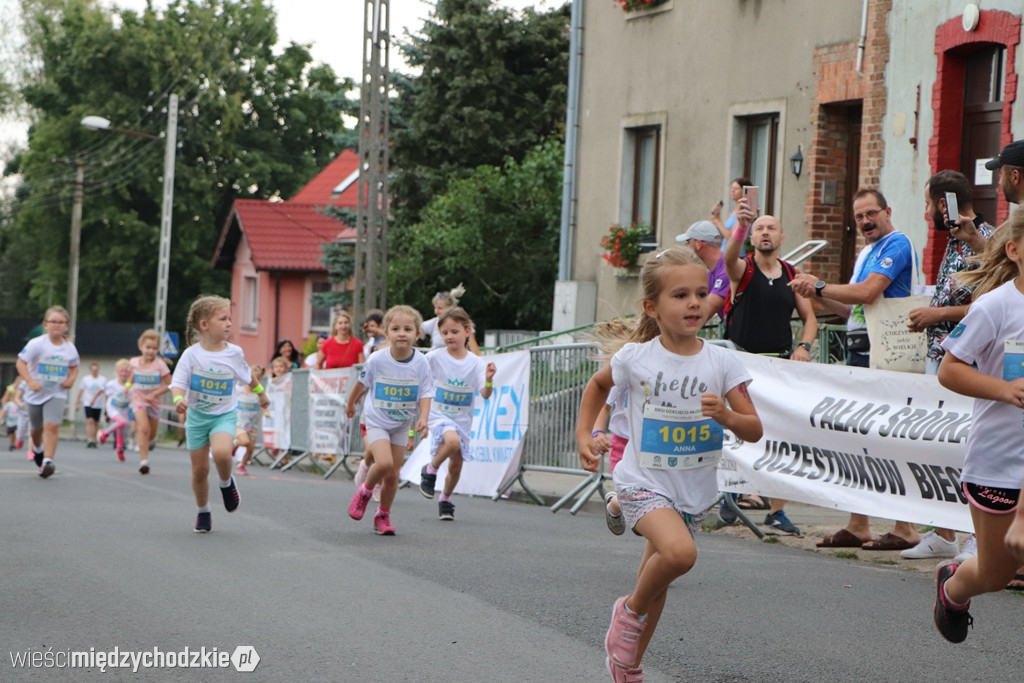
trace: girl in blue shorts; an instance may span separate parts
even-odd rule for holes
[[[174,404],[179,414],[185,414],[186,437],[192,465],[192,486],[198,508],[195,531],[203,534],[211,530],[211,512],[208,500],[209,453],[214,461],[226,510],[231,513],[239,506],[240,498],[232,473],[232,450],[236,427],[236,400],[235,381],[248,384],[259,398],[260,406],[265,409],[270,405],[262,386],[246,362],[241,348],[228,342],[231,329],[230,301],[222,297],[204,296],[194,302],[189,311],[186,329],[186,341],[191,344],[182,355],[174,371],[171,384]]]

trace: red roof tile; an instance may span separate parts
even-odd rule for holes
[[[358,179],[358,155],[350,150],[343,150],[335,159],[292,197],[289,201],[294,202],[312,203],[321,206],[331,205],[356,209],[358,202],[358,189],[356,180]]]
[[[330,217],[324,216],[319,204],[290,201],[280,202],[240,199],[235,201],[232,212],[222,231],[212,263],[218,267],[231,267],[240,237],[244,235],[251,251],[256,270],[325,271],[325,267],[320,261],[322,243],[340,240],[355,240],[355,230]]]

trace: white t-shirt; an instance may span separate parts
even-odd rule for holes
[[[1024,296],[1011,281],[977,299],[970,307],[967,315],[942,342],[942,348],[967,364],[977,363],[978,370],[984,374],[1008,380],[1024,376]],[[984,486],[1014,489],[1020,488],[1024,475],[1024,410],[1001,401],[975,399],[971,427],[966,443],[965,462],[961,477],[963,481]]]
[[[104,387],[104,392],[107,396],[106,407],[106,412],[109,417],[116,417],[127,418],[130,411],[130,403],[128,392],[125,387],[116,380],[109,380]]]
[[[434,350],[425,355],[430,366],[435,387],[430,414],[430,426],[432,430],[439,428],[447,421],[452,422],[468,436],[472,426],[474,396],[485,386],[486,365],[480,357],[468,352],[463,359],[457,360],[444,348]]]
[[[68,376],[70,368],[77,367],[80,361],[78,351],[70,341],[64,340],[58,345],[51,342],[48,335],[42,335],[29,341],[19,353],[17,357],[26,363],[31,377],[43,385],[40,391],[33,391],[27,384],[22,398],[26,404],[40,405],[53,398],[67,399],[67,389],[61,386]]]
[[[80,388],[82,389],[83,406],[94,408],[102,408],[104,405],[104,398],[103,394],[107,383],[107,379],[101,375],[94,377],[90,374],[81,380]]]
[[[699,416],[702,393],[709,392],[723,396],[733,389],[752,380],[736,353],[705,342],[700,352],[692,356],[683,356],[668,352],[657,338],[643,344],[627,343],[611,360],[613,383],[627,389],[629,406],[626,412],[630,438],[613,476],[617,488],[639,487],[664,495],[685,511],[694,514],[702,512],[712,505],[719,496],[715,463],[685,469],[673,470],[641,466],[641,452],[672,447],[672,441],[702,448],[710,442],[705,436],[721,429],[715,422]],[[665,463],[677,457],[661,450],[660,460]],[[663,444],[654,443],[662,431],[671,436]],[[697,444],[696,438],[686,442],[686,434],[697,435],[705,443]],[[690,414],[685,420],[681,415],[684,411]],[[645,412],[648,430],[644,432]]]
[[[189,409],[212,415],[223,415],[235,409],[237,401],[235,391],[235,381],[250,384],[252,380],[252,371],[246,363],[242,349],[236,345],[227,342],[226,348],[220,351],[205,351],[199,343],[189,346],[182,355],[173,373],[171,386],[185,391]]]
[[[628,405],[628,393],[625,387],[619,386],[614,386],[610,392],[606,403],[611,409],[607,431],[621,438],[628,440],[629,436],[628,420],[626,414],[626,409]]]
[[[6,428],[16,428],[20,417],[20,413],[18,405],[12,401],[8,401],[3,407]]]
[[[408,423],[417,417],[418,401],[422,398],[433,398],[434,385],[429,364],[423,354],[414,351],[409,358],[401,362],[395,360],[390,349],[371,355],[360,372],[359,380],[367,389],[363,406],[363,421],[366,426],[391,431]]]

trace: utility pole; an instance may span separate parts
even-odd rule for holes
[[[161,334],[161,348],[164,342],[163,337],[166,330],[167,304],[171,243],[173,198],[175,167],[176,139],[178,115],[178,95],[172,93],[169,98],[164,163],[163,188],[156,301],[154,328]]]
[[[356,225],[354,316],[356,326],[361,324],[368,310],[386,307],[387,232],[389,206],[388,191],[389,155],[388,151],[389,123],[388,95],[389,85],[389,0],[365,0],[363,51],[363,70],[359,134],[359,160],[358,201]]]
[[[76,165],[71,224],[71,229],[67,304],[69,316],[69,327],[68,334],[70,339],[74,340],[76,331],[78,300],[81,228],[84,188],[84,164],[83,160],[77,160]]]

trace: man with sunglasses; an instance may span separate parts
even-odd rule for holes
[[[811,274],[798,274],[789,284],[796,293],[819,301],[827,311],[847,318],[847,366],[868,367],[869,349],[863,306],[880,298],[902,298],[911,294],[914,277],[913,245],[907,236],[895,229],[891,222],[892,211],[881,192],[873,189],[861,189],[854,195],[853,206],[855,223],[867,244],[858,256],[850,284],[830,284]],[[905,521],[896,521],[892,532],[872,539],[868,515],[851,514],[849,523],[845,528],[819,542],[818,547],[860,547],[866,550],[904,550],[916,546],[921,539],[916,527]]]

